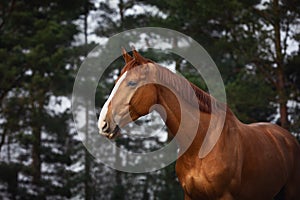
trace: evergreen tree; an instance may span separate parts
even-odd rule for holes
[[[71,196],[70,182],[71,171],[66,169],[71,163],[71,152],[72,136],[69,129],[70,115],[69,110],[55,110],[54,106],[59,106],[71,90],[73,69],[72,42],[74,42],[74,37],[78,32],[75,21],[83,11],[85,1],[43,1],[2,1],[1,6],[0,44],[1,96],[1,165],[4,169],[13,170],[10,174],[2,170],[1,177],[3,187],[8,184],[7,189],[3,189],[3,197],[25,199],[44,199],[49,197],[59,199]],[[14,167],[4,168],[7,164]],[[11,174],[10,178],[6,177]]]

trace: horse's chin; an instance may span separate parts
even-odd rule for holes
[[[108,138],[109,139],[114,139],[121,135],[121,131],[119,127],[120,126],[116,126],[113,131],[108,133],[104,132],[100,132],[100,134]]]

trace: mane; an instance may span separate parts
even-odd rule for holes
[[[210,113],[212,112],[212,105],[216,105],[217,101],[216,99],[211,96],[183,77],[179,76],[180,75],[175,74],[168,69],[158,65],[155,66],[157,66],[158,78],[165,84],[173,87],[173,88],[182,98],[188,102],[190,102],[194,100],[192,99],[196,96],[198,100],[199,109],[203,112]]]
[[[200,111],[207,113],[211,113],[212,111],[212,106],[216,106],[219,108],[224,108],[224,105],[216,100],[216,99],[183,77],[179,76],[180,75],[175,74],[168,69],[159,65],[153,61],[149,59],[145,59],[146,63],[152,63],[156,66],[157,70],[157,74],[159,79],[162,83],[173,87],[174,91],[179,95],[185,100],[188,102],[192,102],[194,97],[196,96],[198,100],[198,103]],[[121,71],[121,72],[120,76],[125,73],[125,72],[134,68],[140,65],[135,59],[133,59],[125,65],[125,66]]]

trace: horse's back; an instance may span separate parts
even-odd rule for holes
[[[285,129],[277,125],[269,123],[254,123],[254,124],[247,125],[255,130],[256,131],[254,131],[258,138],[259,138],[263,141],[261,142],[267,144],[265,145],[270,145],[270,147],[281,159],[287,163],[292,167],[299,162],[300,162],[300,145],[299,143],[293,135]],[[267,146],[263,146],[264,150]]]
[[[281,192],[284,197],[284,198],[276,198],[279,200],[279,199],[292,200],[299,200],[300,198],[300,189],[299,191],[300,185],[300,147],[299,143],[294,136],[284,129],[280,127],[279,126],[280,133],[278,133],[285,137],[288,148],[289,146],[290,154],[290,158],[292,161],[292,168],[290,172],[286,183]],[[279,196],[280,197],[280,193]]]
[[[266,164],[270,163],[269,169],[267,178],[273,179],[274,183],[277,178],[278,183],[282,182],[278,192],[281,191],[279,195],[286,197],[282,199],[287,199],[291,200],[296,199],[300,199],[300,190],[298,189],[300,186],[300,146],[298,142],[295,137],[286,130],[276,125],[268,123],[257,123],[255,124],[247,125],[250,131],[252,130],[252,133],[249,132],[249,136],[253,139],[258,141],[252,143],[258,145],[250,149],[252,150],[256,148],[257,156],[258,157],[262,156],[262,158],[257,160],[257,162],[261,161],[261,163]],[[249,137],[248,140],[252,140]],[[279,184],[275,187],[277,187],[281,184]]]

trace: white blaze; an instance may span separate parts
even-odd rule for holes
[[[105,123],[104,121],[106,117],[108,109],[108,106],[110,102],[120,86],[123,81],[126,77],[127,73],[127,70],[120,78],[115,85],[109,97],[102,108],[102,110],[101,110],[98,122],[98,127],[100,131],[102,131],[102,127],[103,127]]]

